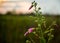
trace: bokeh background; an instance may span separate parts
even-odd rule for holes
[[[35,17],[34,19],[35,15],[33,11],[34,8],[33,8],[30,10],[28,10],[31,5],[31,2],[34,1],[34,0],[0,0],[0,43],[27,43],[25,41],[29,39],[30,41],[29,36],[26,36],[25,38],[24,34],[27,30],[28,29],[32,27],[37,27],[37,23],[35,21],[34,23]],[[38,8],[40,6],[41,7],[42,15],[46,17],[46,22],[47,26],[46,24],[47,28],[50,24],[51,25],[52,22],[55,21],[56,21],[56,25],[54,26],[53,26],[55,30],[54,33],[54,38],[49,42],[52,43],[60,43],[60,8],[59,4],[60,0],[35,0],[37,2],[38,4]],[[39,39],[33,35],[31,36],[33,40],[37,43],[39,43]]]

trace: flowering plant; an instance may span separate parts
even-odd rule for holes
[[[52,26],[57,24],[56,23],[54,20],[53,22],[50,26],[46,27],[46,18],[43,16],[41,11],[39,10],[42,8],[38,7],[37,9],[37,3],[34,1],[33,0],[31,7],[30,5],[29,11],[32,7],[36,8],[34,9],[36,17],[34,18],[36,18],[35,21],[36,23],[37,21],[38,25],[36,28],[29,28],[28,31],[23,35],[25,36],[31,33],[35,34],[39,39],[40,41],[40,43],[49,43],[50,41],[54,36],[53,34],[52,34],[54,30]],[[26,43],[31,43],[32,40],[32,43],[35,43],[31,38],[30,36],[31,41],[27,40]],[[42,26],[45,28],[47,29],[43,30]],[[46,38],[47,36],[47,40]]]

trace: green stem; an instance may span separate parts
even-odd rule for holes
[[[29,37],[32,42],[33,43],[35,43],[31,37],[29,35]]]
[[[41,27],[42,23],[41,19],[42,21],[42,15],[39,16],[39,14],[37,10],[36,11],[36,7],[35,5],[35,9],[37,20],[38,20],[38,24],[39,24],[41,25],[37,27],[40,29],[40,36],[41,34],[40,38],[41,36],[40,41],[42,43],[46,43],[45,39],[44,38],[42,28]]]

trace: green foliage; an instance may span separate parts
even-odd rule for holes
[[[30,36],[33,40],[34,41],[37,43],[39,43],[40,40],[39,39],[40,37],[39,36],[40,32],[39,34],[39,29],[37,27],[37,22],[35,22],[35,19],[37,19],[36,16],[17,16],[11,15],[13,16],[7,15],[3,15],[1,16],[0,17],[0,34],[1,36],[0,37],[2,41],[4,42],[5,41],[7,43],[25,43],[26,41],[24,40],[28,40],[31,41],[29,37]],[[46,34],[50,32],[50,28],[51,28],[51,30],[55,33],[52,33],[56,35],[53,37],[53,40],[48,39],[51,41],[48,43],[60,43],[60,28],[59,30],[60,27],[57,27],[60,26],[60,22],[59,21],[60,21],[60,17],[52,16],[45,16],[46,20],[46,28],[44,26],[44,24],[42,29],[47,31],[43,31],[47,33],[43,33]],[[36,32],[33,32],[33,35],[30,34],[26,37],[24,37],[24,33],[26,32],[28,28],[30,28],[31,27],[36,27]],[[55,29],[53,28],[52,24],[55,24],[51,22],[55,21],[54,20],[58,21],[55,23],[57,23],[57,26],[55,26],[54,25]],[[49,30],[45,29],[47,28],[48,28],[49,25]],[[48,37],[48,36],[43,35],[46,37]],[[50,27],[52,26],[52,28]],[[46,39],[48,38],[44,38]],[[54,32],[54,31],[55,31],[56,32]],[[52,35],[52,34],[51,33],[51,35]],[[3,39],[4,40],[2,40],[2,39]],[[51,26],[50,26],[50,25],[51,25]]]
[[[4,40],[7,40],[5,41],[9,43],[12,42],[10,43],[14,42],[14,41],[19,39],[21,43],[22,43],[24,39],[24,35],[23,37],[25,31],[30,27],[36,27],[36,23],[34,22],[34,18],[33,18],[29,16],[12,16],[7,15],[3,16],[0,16],[0,27],[1,31],[0,31],[3,39],[4,36]],[[18,43],[17,40],[16,42]],[[8,41],[8,39],[9,39],[9,40]],[[21,40],[22,40],[22,41],[21,42]]]
[[[39,7],[37,7],[37,3],[35,2],[36,1],[32,2],[32,7],[30,9],[33,7],[36,9],[34,9],[36,17],[35,22],[37,22],[38,25],[36,29],[35,27],[36,31],[34,31],[34,35],[35,34],[39,37],[40,43],[49,43],[49,41],[55,36],[52,34],[54,29],[51,27],[54,25],[56,25],[56,21],[52,21],[54,22],[46,28],[46,19],[42,14],[40,11],[41,8]],[[43,31],[42,26],[43,26],[47,29]],[[45,36],[46,34],[47,40],[46,42]],[[36,33],[37,31],[38,33],[39,34]],[[42,25],[43,24],[45,25]],[[48,36],[48,37],[47,38],[47,36]]]

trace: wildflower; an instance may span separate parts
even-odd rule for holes
[[[32,4],[29,9],[30,10],[33,6]]]
[[[34,32],[32,31],[36,28],[29,28],[28,31],[29,33]]]
[[[29,34],[28,30],[24,35],[25,37],[28,33]]]
[[[30,33],[34,31],[35,28],[29,28],[28,31],[23,35],[25,36]]]

